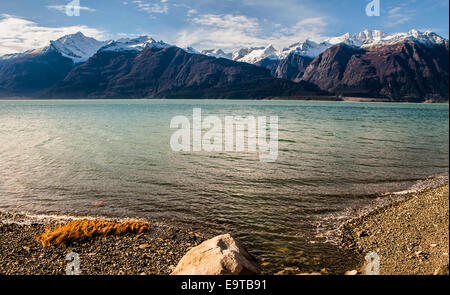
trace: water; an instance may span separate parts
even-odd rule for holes
[[[309,262],[303,262],[302,268],[339,265],[345,268],[350,262],[348,257],[332,243],[338,237],[332,234],[339,222],[357,213],[359,209],[372,205],[379,194],[406,189],[418,181],[433,175],[449,174],[449,105],[280,101],[98,100],[75,101],[0,101],[0,210],[46,214],[63,214],[144,217],[154,220],[162,220],[218,233],[231,232],[238,236],[258,257],[270,262],[269,269],[274,271],[290,263],[285,260],[303,251]],[[275,163],[261,163],[257,153],[173,153],[169,144],[172,133],[169,124],[172,116],[185,115],[191,118],[194,106],[202,108],[203,115],[279,116],[279,157]],[[102,207],[93,205],[101,201]]]

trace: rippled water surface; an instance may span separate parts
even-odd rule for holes
[[[81,101],[0,101],[0,210],[53,214],[66,214],[146,217],[150,219],[171,221],[216,232],[230,231],[241,238],[257,256],[277,265],[302,251],[309,257],[321,256],[325,260],[339,260],[345,265],[345,259],[332,244],[324,242],[338,222],[356,213],[358,209],[373,203],[377,194],[405,189],[420,180],[432,175],[448,174],[449,136],[449,105],[327,102],[270,101],[107,100]],[[174,131],[169,128],[171,117],[185,115],[191,118],[194,107],[200,107],[204,116],[279,116],[279,157],[275,163],[261,163],[256,153],[174,153],[170,147],[170,137]]]

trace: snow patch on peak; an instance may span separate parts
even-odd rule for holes
[[[332,45],[326,42],[319,43],[309,40],[307,40],[303,42],[296,43],[280,51],[279,56],[281,58],[286,58],[288,55],[292,53],[312,58],[316,57],[318,55],[327,49]]]
[[[445,39],[430,31],[423,32],[413,29],[408,32],[404,33],[400,33],[388,34],[377,30],[371,31],[365,31],[353,37],[353,40],[356,40],[355,45],[365,48],[376,46],[380,46],[391,45],[401,42],[405,42],[407,40],[411,40],[415,42],[418,42],[429,45],[443,44],[447,41]]]
[[[226,53],[221,49],[210,49],[208,50],[204,50],[200,53],[207,56],[210,56],[218,58],[232,59],[232,53]]]
[[[106,51],[121,52],[132,51],[139,52],[143,50],[148,47],[159,48],[166,48],[172,46],[162,41],[157,41],[150,37],[146,36],[141,36],[133,39],[127,38],[123,38],[116,41],[112,41],[101,49],[101,51]]]
[[[64,56],[71,59],[76,63],[85,61],[95,54],[98,50],[106,44],[106,42],[102,42],[97,40],[93,38],[87,37],[80,32],[73,34],[64,36],[55,41],[50,41],[50,47],[56,50]]]
[[[234,52],[232,56],[233,60],[241,62],[253,63],[253,64],[267,58],[277,60],[275,59],[279,59],[278,52],[271,43],[269,46],[263,47],[245,48],[238,51]]]
[[[193,54],[202,54],[199,51],[192,47],[188,47],[184,48],[181,48],[188,53]]]
[[[0,61],[6,61],[14,59],[20,57],[24,56],[30,52],[31,51],[25,51],[27,52],[19,53],[8,54],[1,56],[0,57]]]
[[[308,39],[302,42],[299,42],[281,50],[277,50],[271,45],[266,47],[246,48],[239,49],[232,54],[232,60],[250,63],[256,63],[267,57],[274,60],[287,58],[290,54],[296,54],[307,57],[315,58],[329,48],[338,44],[343,44],[354,47],[361,48],[367,48],[375,46],[382,46],[389,45],[410,40],[431,46],[438,44],[444,44],[449,41],[443,38],[431,31],[421,32],[417,30],[412,30],[406,33],[388,34],[379,30],[365,30],[354,35],[347,33],[340,36],[329,38],[320,43]]]

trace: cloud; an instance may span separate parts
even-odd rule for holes
[[[137,4],[139,10],[146,12],[152,16],[154,15],[152,14],[166,14],[170,11],[169,10],[168,0],[161,0],[158,2],[154,3],[142,0],[134,0],[133,3]]]
[[[410,2],[405,2],[395,7],[391,7],[387,12],[387,16],[388,20],[386,24],[387,27],[392,27],[403,24],[413,19],[416,13],[416,10],[409,8],[410,6]]]
[[[0,55],[22,52],[32,49],[44,47],[48,45],[50,40],[55,40],[65,35],[79,32],[83,32],[85,35],[93,37],[97,39],[105,39],[107,33],[96,29],[81,25],[77,26],[59,27],[48,27],[40,26],[34,22],[19,17],[6,14],[0,14]]]
[[[190,9],[187,11],[187,15],[190,16],[194,15],[192,14],[196,14],[199,12],[195,9]]]
[[[390,9],[388,12],[389,15],[393,15],[396,14],[402,10],[402,7],[397,7]]]
[[[61,12],[66,13],[66,5],[49,5],[51,6],[47,6],[46,5],[47,9],[60,11]],[[96,10],[92,8],[81,6],[73,6],[72,9],[82,11],[95,12]]]
[[[311,18],[307,18],[300,20],[294,25],[290,27],[279,25],[274,25],[278,28],[275,32],[270,38],[275,42],[281,43],[285,47],[297,42],[302,41],[308,39],[316,41],[321,41],[327,37],[322,34],[326,30],[327,23],[324,17],[313,17]]]
[[[220,47],[226,49],[240,45],[241,47],[260,42],[260,40],[256,35],[259,29],[259,25],[256,19],[249,18],[241,15],[222,15],[206,14],[194,17],[191,20],[195,28],[192,30],[184,30],[178,33],[176,43],[183,47],[194,46],[200,49],[215,47]]]
[[[219,29],[224,28],[229,29],[233,29],[237,31],[242,31],[252,33],[259,31],[259,24],[257,18],[250,18],[246,16],[240,15],[232,15],[230,14],[224,15],[206,14],[192,19],[193,23],[213,28]]]
[[[289,27],[279,24],[273,24],[270,33],[266,33],[258,19],[241,15],[226,14],[222,15],[216,14],[202,14],[191,18],[190,20],[193,24],[192,29],[185,29],[178,34],[174,42],[179,45],[185,47],[191,46],[200,49],[221,48],[225,50],[233,50],[243,47],[252,47],[265,46],[270,43],[281,49],[295,43],[306,39],[310,39],[319,41],[325,38],[322,33],[327,24],[324,18],[320,17],[300,19],[295,25]]]

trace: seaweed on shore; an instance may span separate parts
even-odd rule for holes
[[[148,223],[141,221],[113,222],[102,220],[74,220],[64,225],[60,224],[53,228],[47,227],[44,233],[36,237],[37,240],[41,242],[43,246],[60,246],[69,244],[74,242],[87,240],[98,236],[117,235],[121,235],[129,233],[134,234],[132,233],[138,234],[150,230],[150,226]]]

